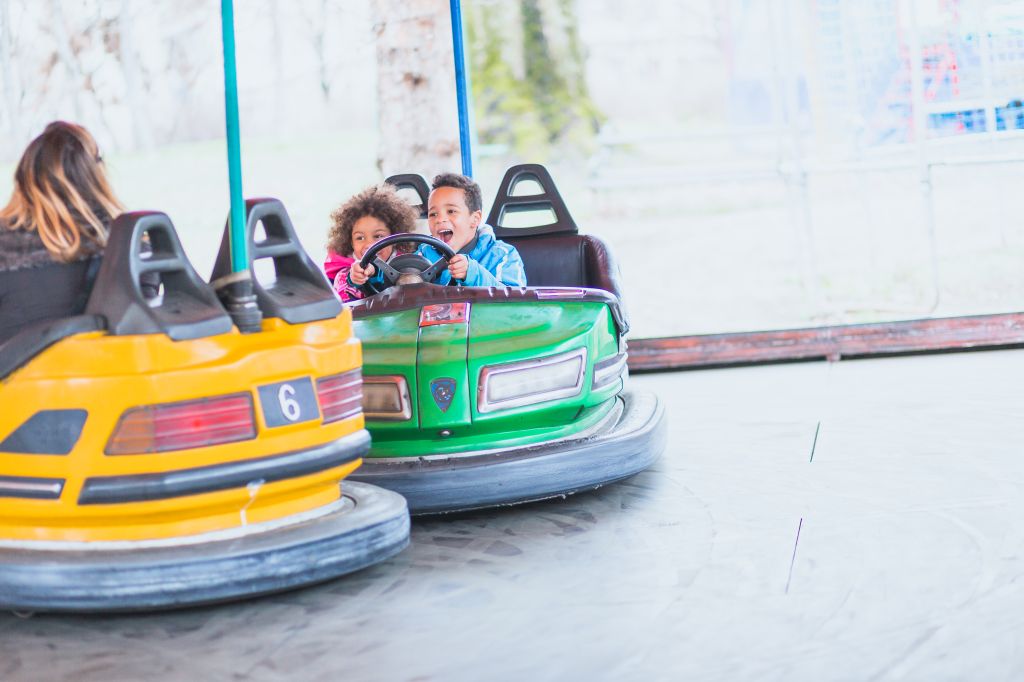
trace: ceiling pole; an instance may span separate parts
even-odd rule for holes
[[[469,177],[473,176],[471,141],[471,127],[469,107],[469,79],[466,67],[461,8],[460,0],[450,0],[452,29],[459,125],[461,158],[463,174]]]
[[[262,314],[253,287],[249,261],[245,206],[243,197],[240,152],[239,118],[236,69],[233,7],[232,0],[221,0],[222,35],[224,71],[225,113],[229,179],[230,207],[228,234],[231,274],[220,278],[212,283],[222,303],[240,332],[253,333],[261,331]]]
[[[225,95],[225,108],[230,200],[230,240],[231,268],[233,272],[247,271],[249,267],[245,229],[246,220],[243,197],[240,152],[239,118],[235,50],[233,7],[233,0],[221,0],[222,31]]]

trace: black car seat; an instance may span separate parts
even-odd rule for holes
[[[83,313],[99,266],[98,256],[70,263],[54,263],[42,266],[0,272],[0,344],[12,337],[26,327],[37,323],[50,322]]]
[[[113,335],[162,333],[177,341],[228,333],[233,324],[213,291],[196,273],[185,255],[170,219],[161,212],[133,212],[120,215],[111,226],[103,256],[70,264],[61,264],[0,273],[0,338],[0,381],[53,344],[75,334],[103,330]]]
[[[493,227],[498,238],[516,247],[524,262],[529,286],[585,287],[605,290],[622,301],[622,290],[618,266],[610,250],[604,242],[596,236],[579,234],[577,227],[546,168],[538,164],[523,164],[508,168],[500,185],[486,222]],[[514,213],[543,213],[553,218],[550,223],[526,227],[508,227],[505,220]],[[520,194],[516,189],[533,185],[540,187],[540,193]]]

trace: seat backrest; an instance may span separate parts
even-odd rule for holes
[[[592,235],[567,234],[563,235],[546,235],[510,238],[504,240],[516,247],[524,262],[529,286],[585,287],[606,290],[621,300],[622,293],[618,267],[611,252],[602,240]]]
[[[56,320],[81,314],[84,310],[98,265],[93,258],[65,264],[55,263],[42,266],[0,272],[0,343],[12,337],[25,327],[41,322]]]
[[[558,286],[579,287],[586,286],[587,274],[584,258],[585,243],[582,235],[551,235],[547,236],[508,238],[504,240],[515,247],[523,260],[529,286]]]

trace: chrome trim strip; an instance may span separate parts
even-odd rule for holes
[[[343,465],[365,456],[369,452],[370,438],[365,428],[323,445],[279,455],[159,473],[93,477],[86,479],[78,500],[79,504],[106,504],[158,500],[243,487],[254,481],[261,480],[266,483],[300,477]]]
[[[621,376],[626,369],[627,363],[627,354],[623,352],[599,362],[595,364],[593,374],[592,390],[602,388],[612,383]]]
[[[536,288],[536,297],[541,300],[552,299],[564,299],[583,298],[588,292],[582,288]]]
[[[499,410],[515,408],[579,395],[582,391],[587,364],[587,350],[585,346],[567,352],[536,359],[482,367],[477,386],[477,409],[482,414]],[[555,365],[575,358],[580,358],[580,369],[574,386],[547,391],[540,391],[500,401],[492,402],[487,399],[487,384],[490,376]]]
[[[59,499],[65,483],[65,479],[53,478],[9,476],[0,476],[0,498],[5,497],[36,499]]]

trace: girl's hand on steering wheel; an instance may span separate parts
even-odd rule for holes
[[[448,267],[451,277],[454,279],[464,280],[468,272],[468,257],[464,254],[458,254],[448,262]]]
[[[366,281],[375,274],[376,270],[375,266],[372,263],[367,265],[365,269],[361,267],[360,263],[357,260],[351,267],[349,277],[352,283],[358,286],[364,285]]]

